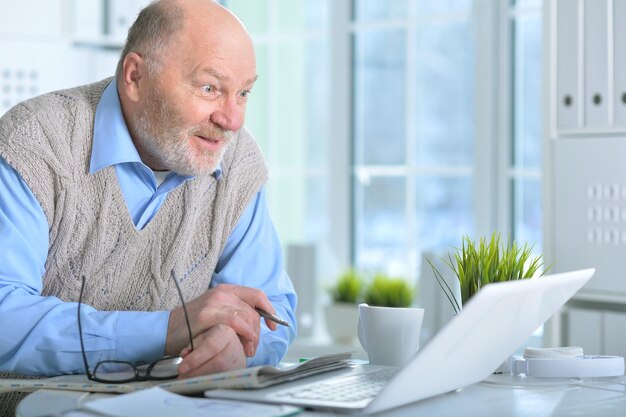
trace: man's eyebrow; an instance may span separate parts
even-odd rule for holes
[[[258,80],[259,76],[257,75],[255,75],[255,76],[246,82],[246,85],[254,83]]]
[[[212,69],[205,69],[201,71],[214,77],[220,81],[227,80],[228,80],[229,77],[222,74]],[[246,85],[254,83],[259,78],[258,74],[253,77],[245,82]]]

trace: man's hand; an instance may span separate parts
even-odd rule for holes
[[[183,357],[183,363],[178,367],[179,374],[179,378],[188,378],[213,373],[244,368],[246,365],[246,360],[240,338],[230,326],[222,324],[218,324],[207,331],[194,338],[194,351],[186,347],[181,354]]]
[[[221,324],[230,327],[239,338],[240,348],[246,356],[253,357],[259,342],[260,330],[260,316],[253,308],[259,307],[269,312],[275,311],[271,303],[263,291],[247,287],[228,284],[222,284],[211,289],[199,297],[187,303],[187,309],[194,339],[216,326]],[[170,315],[166,344],[166,355],[178,355],[184,347],[189,346],[189,337],[182,307],[172,311]],[[266,319],[266,324],[271,330],[275,330],[278,325]],[[211,334],[209,334],[201,340],[204,340]],[[213,352],[214,347],[208,350]]]

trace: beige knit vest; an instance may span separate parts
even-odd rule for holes
[[[114,166],[89,174],[95,108],[110,78],[98,83],[48,94],[27,101],[13,108],[0,119],[0,154],[23,178],[41,205],[49,226],[49,252],[45,267],[43,295],[54,295],[65,301],[78,301],[82,275],[86,277],[84,302],[100,310],[130,310],[145,311],[170,310],[180,305],[179,298],[169,273],[174,270],[179,280],[186,300],[191,300],[207,290],[221,252],[244,210],[267,179],[267,170],[260,151],[250,134],[244,128],[229,146],[222,162],[222,176],[217,180],[211,175],[198,176],[171,191],[153,219],[140,232],[135,228],[123,198]],[[0,397],[0,404],[4,406],[6,398]]]

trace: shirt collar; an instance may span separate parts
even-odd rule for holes
[[[90,174],[95,173],[109,166],[124,163],[138,163],[144,165],[135,146],[125,123],[117,90],[117,82],[113,78],[104,91],[97,106],[95,117],[93,143],[90,164]],[[221,178],[222,171],[219,165],[213,175],[217,179]]]
[[[113,79],[105,89],[96,109],[94,131],[93,144],[90,165],[90,173],[94,173],[109,166],[127,162],[134,162],[141,163],[141,159],[133,143],[123,118],[121,107],[117,91],[115,79]]]

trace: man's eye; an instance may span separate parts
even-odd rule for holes
[[[251,90],[244,90],[239,93],[239,96],[243,98],[248,98],[249,94],[250,96]]]
[[[213,85],[205,85],[202,87],[202,91],[205,93],[211,93],[215,92],[216,89],[215,88]]]

